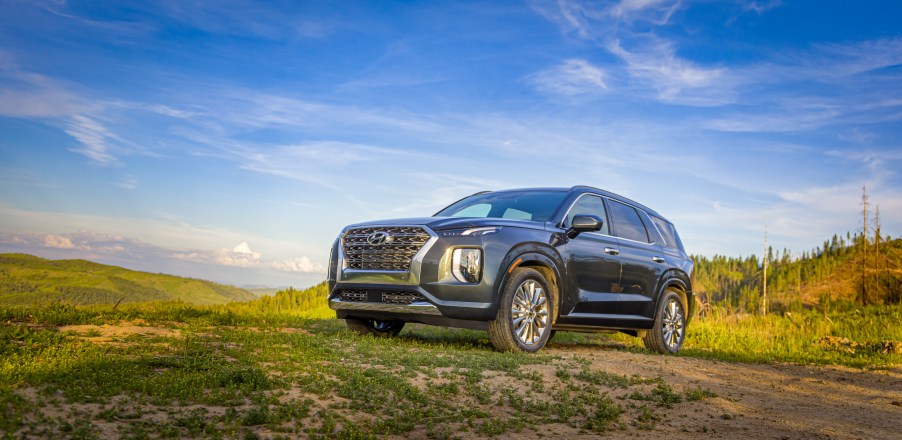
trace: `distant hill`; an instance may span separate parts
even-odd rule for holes
[[[795,306],[808,306],[829,301],[853,301],[865,304],[897,304],[902,302],[902,239],[881,238],[878,244],[875,236],[866,241],[861,235],[848,234],[844,237],[836,235],[813,250],[794,255],[785,249],[780,253],[769,248],[767,286],[770,309],[777,310]],[[747,257],[715,256],[711,258],[694,256],[693,288],[702,302],[727,306],[747,311],[757,311],[760,305],[762,289],[762,259],[754,255]]]
[[[23,305],[57,301],[80,305],[114,303],[127,303],[157,301],[181,301],[194,304],[218,304],[237,301],[250,301],[256,299],[256,295],[236,287],[203,280],[143,272],[81,260],[49,260],[26,254],[0,254],[0,304],[13,305]]]

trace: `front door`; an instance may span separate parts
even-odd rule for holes
[[[564,220],[562,225],[564,229],[568,228],[575,215],[595,215],[603,220],[602,229],[596,233],[583,233],[567,242],[566,259],[565,264],[576,297],[563,298],[561,310],[561,315],[580,314],[602,314],[617,300],[620,290],[620,282],[621,268],[619,244],[617,238],[609,236],[608,221],[604,203],[601,197],[590,194],[584,194],[577,200]]]

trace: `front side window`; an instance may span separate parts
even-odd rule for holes
[[[599,217],[603,222],[602,229],[597,232],[609,235],[609,229],[605,207],[602,198],[594,195],[583,195],[574,203],[563,222],[563,226],[565,229],[570,227],[573,218],[578,215],[593,215]]]
[[[566,191],[507,191],[503,192],[479,194],[464,199],[451,205],[437,213],[435,217],[465,217],[498,218],[525,220],[540,222],[548,221],[557,210],[568,194]]]
[[[613,231],[616,236],[635,241],[646,243],[650,242],[647,231],[636,209],[630,206],[611,200],[609,204],[614,225]]]

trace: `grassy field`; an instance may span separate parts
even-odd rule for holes
[[[31,436],[76,438],[289,437],[298,435],[346,438],[362,438],[392,434],[444,438],[497,435],[523,431],[540,433],[543,426],[556,425],[576,434],[654,430],[664,408],[691,405],[714,394],[703,388],[673,390],[661,376],[621,375],[590,369],[582,358],[494,352],[484,332],[416,326],[392,340],[353,335],[325,306],[301,311],[263,312],[244,304],[193,306],[176,302],[109,306],[72,306],[59,304],[37,307],[0,307],[0,432],[5,437]],[[902,355],[881,353],[878,344],[886,340],[902,341],[902,316],[898,307],[838,307],[826,316],[816,310],[763,318],[714,315],[692,323],[683,355],[747,362],[789,362],[887,368],[902,364]],[[637,339],[618,336],[559,333],[555,342],[591,347],[614,345],[641,352]]]
[[[701,389],[679,394],[658,377],[622,376],[587,370],[584,363],[547,356],[493,352],[483,333],[422,327],[392,340],[360,337],[347,331],[342,322],[332,319],[311,319],[303,315],[236,314],[225,309],[156,305],[112,309],[59,306],[36,309],[3,308],[3,344],[0,365],[0,430],[8,436],[58,436],[74,438],[117,436],[136,438],[293,436],[298,435],[356,438],[417,431],[431,438],[451,438],[462,433],[488,436],[536,428],[546,423],[563,423],[579,433],[626,429],[652,429],[658,417],[652,410],[704,398],[710,394]],[[553,388],[547,377],[556,378]]]
[[[834,303],[825,314],[822,310],[815,309],[771,314],[765,317],[745,314],[732,314],[723,309],[716,309],[703,318],[694,320],[690,325],[686,341],[680,355],[752,363],[765,363],[782,362],[818,365],[840,365],[859,368],[882,368],[902,365],[902,305],[862,306],[852,303]],[[641,349],[641,340],[619,335],[614,338],[637,349]]]

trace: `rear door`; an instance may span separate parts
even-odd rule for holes
[[[610,312],[625,315],[639,316],[652,319],[654,315],[655,298],[659,282],[667,268],[662,249],[656,242],[657,234],[650,224],[643,220],[643,213],[631,206],[611,199],[606,199],[613,234],[618,238],[622,268],[620,285],[622,289],[616,311]]]

